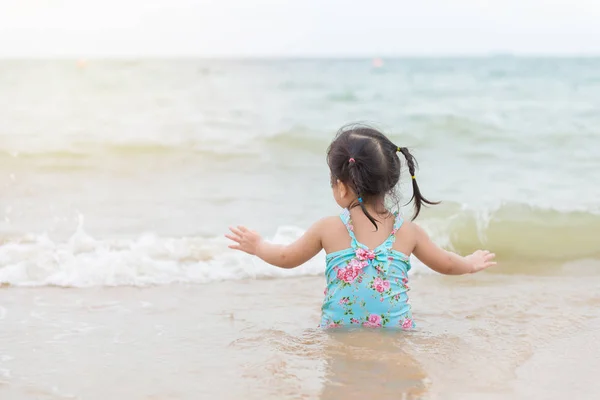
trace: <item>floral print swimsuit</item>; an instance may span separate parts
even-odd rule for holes
[[[323,303],[320,327],[327,328],[342,326],[357,326],[395,328],[407,330],[415,327],[407,294],[408,271],[411,267],[409,257],[392,248],[397,230],[402,226],[403,219],[396,213],[392,232],[385,242],[372,250],[358,242],[354,234],[349,211],[345,208],[340,216],[347,229],[351,239],[351,247],[326,255],[326,274],[327,286]]]

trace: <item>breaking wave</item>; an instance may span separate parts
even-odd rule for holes
[[[28,235],[18,238],[5,239],[0,246],[0,284],[11,286],[50,286],[73,287],[108,286],[141,286],[180,283],[204,283],[227,280],[273,278],[319,275],[324,271],[325,261],[323,252],[305,264],[293,270],[285,270],[274,267],[246,254],[229,250],[226,239],[220,236],[212,238],[185,237],[181,238],[167,238],[149,234],[127,239],[96,239],[86,234],[82,216],[79,227],[67,241],[55,241],[46,235]],[[526,274],[529,261],[563,263],[579,259],[600,259],[600,247],[596,236],[600,229],[600,215],[583,212],[564,212],[513,205],[508,205],[487,213],[473,212],[466,210],[426,218],[421,223],[439,245],[464,253],[483,247],[494,251],[499,261],[520,261]],[[283,226],[278,229],[270,240],[277,243],[288,243],[302,235],[303,229],[291,226]],[[413,257],[412,275],[432,272]]]

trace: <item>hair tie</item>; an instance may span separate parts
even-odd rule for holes
[[[397,147],[397,152],[402,152],[402,147]]]
[[[360,197],[358,197],[358,201],[359,203],[363,203],[363,199]]]
[[[350,158],[349,161],[349,163],[354,163],[355,161],[355,159],[354,158]]]
[[[416,177],[417,176],[413,175],[411,176],[414,181],[416,178]]]

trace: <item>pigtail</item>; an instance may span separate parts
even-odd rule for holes
[[[397,150],[399,152],[403,155],[406,160],[407,166],[411,177],[413,193],[411,198],[409,202],[414,200],[414,206],[415,212],[412,218],[412,221],[416,219],[420,212],[423,204],[430,205],[436,205],[441,203],[439,202],[433,202],[426,199],[421,193],[418,185],[416,180],[415,171],[417,165],[416,160],[406,147],[398,147]]]

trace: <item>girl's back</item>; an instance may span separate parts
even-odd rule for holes
[[[383,220],[381,229],[374,232],[371,225],[370,233],[363,219],[370,224],[369,220],[344,208],[338,221],[330,220],[331,229],[324,232],[324,247],[327,253],[325,274],[327,282],[322,308],[321,327],[347,326],[392,327],[407,329],[414,327],[407,293],[408,289],[408,272],[411,267],[408,253],[401,251],[396,243],[398,237],[408,237],[406,229],[402,229],[403,219],[399,214],[392,214]]]

